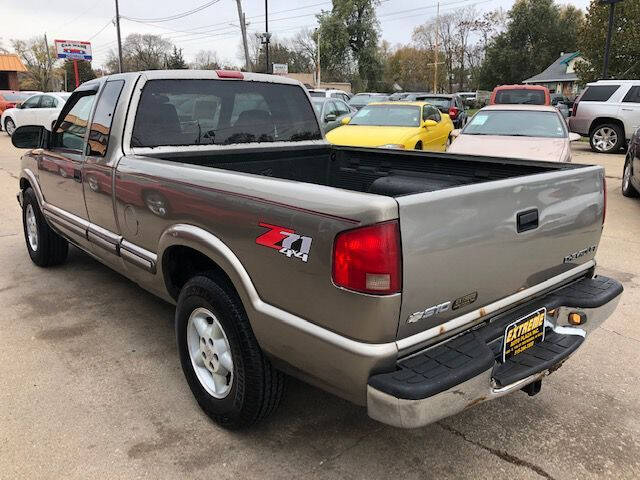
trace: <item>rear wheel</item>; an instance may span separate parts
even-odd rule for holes
[[[632,165],[631,158],[629,155],[626,159],[623,172],[622,185],[622,193],[625,197],[629,197],[634,198],[639,196],[639,193],[631,183],[632,171]]]
[[[30,258],[37,265],[41,267],[48,267],[58,265],[64,263],[68,254],[68,242],[54,231],[49,226],[39,208],[35,194],[32,188],[27,188],[23,194],[23,227],[26,244]]]
[[[590,143],[592,150],[601,153],[616,153],[621,149],[625,142],[624,133],[621,127],[615,124],[610,123],[608,124],[602,124],[595,127],[590,134]]]
[[[207,276],[199,275],[189,280],[181,290],[176,310],[176,337],[183,372],[194,396],[205,413],[218,424],[229,429],[248,427],[269,415],[277,406],[282,396],[284,381],[284,375],[274,368],[261,350],[252,331],[245,311],[236,293],[222,286]]]
[[[9,136],[12,136],[16,129],[15,123],[14,122],[11,118],[7,118],[5,121],[5,130]]]

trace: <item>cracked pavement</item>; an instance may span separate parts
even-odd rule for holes
[[[640,296],[640,201],[621,197],[620,188],[623,155],[591,155],[587,144],[575,143],[574,161],[606,165],[608,181],[608,212],[603,238],[598,251],[599,271],[623,282],[626,290],[617,311],[562,368],[543,381],[542,392],[531,398],[520,392],[486,403],[425,428],[408,431],[391,428],[368,419],[365,410],[295,380],[288,381],[288,392],[276,415],[250,432],[230,433],[217,427],[200,411],[183,378],[174,344],[173,308],[75,249],[65,266],[49,270],[38,269],[28,260],[16,198],[19,155],[3,131],[0,135],[0,199],[4,207],[0,213],[0,366],[0,479],[37,478],[150,478],[371,479],[471,478],[476,479],[628,479],[640,477],[640,348]]]

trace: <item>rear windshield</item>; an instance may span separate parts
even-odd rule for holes
[[[607,101],[619,87],[619,85],[599,85],[597,86],[588,86],[581,98],[580,101]]]
[[[487,110],[478,112],[461,132],[466,135],[489,135],[535,137],[556,138],[565,138],[568,134],[559,115],[553,112],[515,110]]]
[[[18,93],[5,93],[1,94],[2,98],[6,101],[11,102],[22,102],[34,94],[32,93],[22,93],[16,92]]]
[[[495,104],[525,104],[544,105],[546,100],[545,97],[545,92],[542,90],[518,89],[505,89],[501,90],[498,90],[495,97]]]
[[[420,107],[416,106],[402,105],[367,105],[358,111],[352,118],[348,125],[388,126],[420,126]]]
[[[451,98],[435,97],[419,97],[415,100],[419,101],[423,101],[428,103],[436,107],[442,111],[448,111],[451,104]]]
[[[173,145],[230,144],[261,142],[319,140],[322,136],[313,110],[302,88],[296,85],[228,80],[149,80],[143,89],[134,124],[131,145],[135,147],[149,147]]]

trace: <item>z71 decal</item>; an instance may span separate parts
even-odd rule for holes
[[[290,258],[298,258],[305,262],[307,262],[312,241],[312,237],[300,235],[293,230],[288,228],[261,222],[259,226],[270,229],[268,231],[256,238],[256,243],[276,250]]]

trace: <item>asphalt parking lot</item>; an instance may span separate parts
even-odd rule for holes
[[[425,428],[410,431],[391,428],[368,419],[365,410],[295,380],[288,381],[288,392],[276,415],[250,432],[231,433],[217,427],[200,411],[182,375],[174,341],[172,308],[74,248],[64,266],[47,270],[36,268],[29,260],[23,238],[19,207],[16,201],[19,154],[3,131],[0,140],[0,322],[0,479],[175,478],[327,478],[354,479],[393,478],[545,479],[640,478],[640,296],[640,201],[622,197],[619,189],[624,155],[594,155],[585,143],[574,143],[574,161],[605,165],[607,174],[608,206],[606,223],[598,254],[599,272],[619,279],[626,289],[617,311],[560,370],[544,380],[541,394],[531,398],[520,392],[480,406]]]

